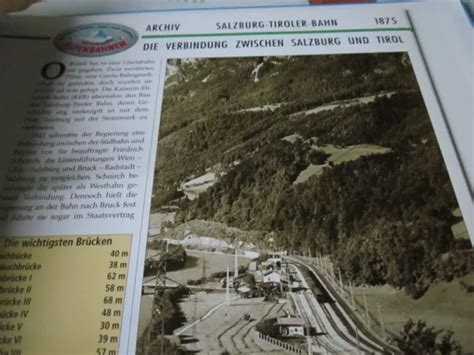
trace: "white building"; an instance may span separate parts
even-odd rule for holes
[[[263,275],[263,283],[281,283],[281,277],[280,273],[273,271],[271,271]]]
[[[267,260],[267,262],[274,264],[275,264],[279,263],[281,266],[282,260],[282,256],[279,254],[271,254]]]
[[[279,328],[279,332],[282,336],[289,337],[301,337],[305,335],[304,332],[305,325],[304,321],[300,318],[292,317],[278,317],[277,320],[277,324]]]

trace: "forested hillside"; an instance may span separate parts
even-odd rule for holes
[[[452,214],[457,204],[442,157],[407,55],[401,53],[352,55],[178,60],[169,61],[162,114],[152,209],[171,204],[179,206],[178,223],[195,219],[212,220],[245,230],[273,233],[275,247],[299,251],[311,250],[331,255],[347,277],[358,283],[392,285],[406,288],[413,296],[420,296],[435,279],[449,279],[468,271],[462,248],[469,248],[469,242],[455,241],[450,227],[460,219]],[[200,190],[197,198],[191,199],[183,191],[183,184],[206,174],[213,173],[216,179]]]

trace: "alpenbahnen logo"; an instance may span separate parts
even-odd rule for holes
[[[54,40],[54,44],[57,49],[67,54],[84,57],[95,57],[109,55],[121,52],[133,46],[138,40],[138,35],[136,31],[128,27],[122,25],[106,23],[95,23],[73,27],[58,34]]]

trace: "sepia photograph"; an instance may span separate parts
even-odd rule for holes
[[[217,354],[462,354],[474,352],[473,326],[474,312],[474,267],[472,245],[408,53],[398,52],[333,55],[171,59],[167,62],[141,299],[137,354]]]

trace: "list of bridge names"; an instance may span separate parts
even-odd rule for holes
[[[88,235],[83,236],[0,238],[0,355],[28,354],[32,353],[57,354],[76,353],[87,354],[110,355],[117,353],[130,251],[131,235]]]

